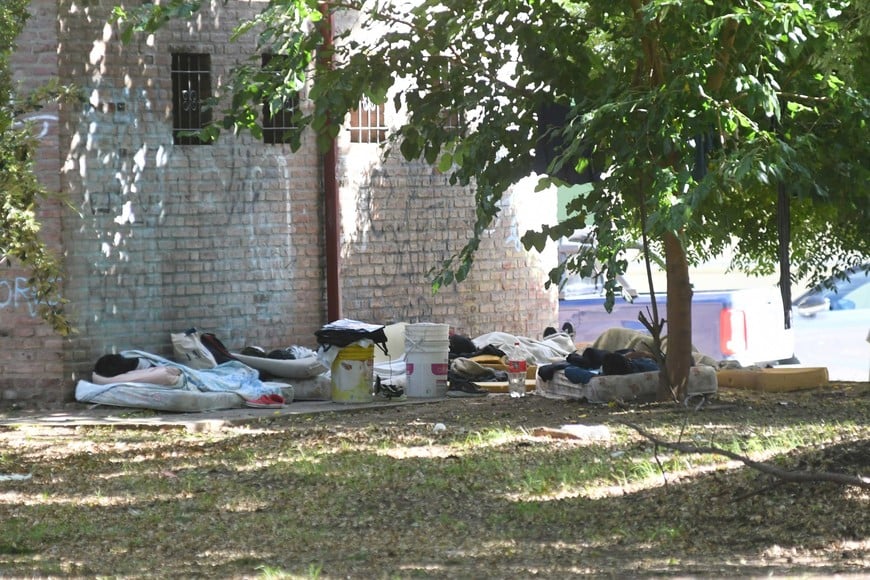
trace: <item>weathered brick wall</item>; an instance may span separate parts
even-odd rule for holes
[[[193,326],[215,332],[231,349],[254,343],[268,348],[302,344],[313,347],[313,332],[323,323],[324,301],[320,193],[317,157],[308,143],[295,155],[286,145],[266,145],[249,136],[225,133],[213,145],[174,145],[172,135],[171,52],[210,53],[213,89],[219,92],[230,67],[254,52],[253,45],[231,42],[232,23],[252,13],[251,3],[216,4],[217,13],[191,24],[175,23],[149,40],[122,46],[115,31],[104,23],[115,0],[90,1],[86,10],[71,10],[72,2],[61,0],[61,77],[82,87],[88,102],[64,111],[61,139],[68,153],[61,176],[80,215],[70,214],[64,225],[64,243],[69,248],[67,296],[75,307],[80,334],[73,338],[66,358],[74,376],[88,376],[94,360],[103,353],[131,348],[171,354],[170,334]]]
[[[531,186],[519,187],[505,199],[502,210],[482,241],[471,272],[465,281],[442,288],[433,296],[429,271],[463,247],[471,235],[476,206],[472,190],[449,185],[447,176],[422,163],[406,163],[393,158],[380,165],[376,145],[361,145],[342,142],[343,244],[342,279],[346,316],[387,323],[398,321],[447,323],[458,332],[473,337],[493,330],[539,338],[545,326],[555,324],[558,298],[554,289],[546,291],[544,283],[555,260],[552,250],[542,255],[522,249],[519,239],[527,228],[537,225],[548,216],[537,215],[524,223],[521,208],[528,211],[541,200]],[[555,202],[547,199],[545,205],[555,215]]]
[[[86,100],[60,107],[53,168],[42,170],[74,207],[50,227],[65,249],[66,295],[77,334],[63,342],[43,330],[33,332],[36,351],[23,361],[15,349],[0,351],[0,362],[30,378],[28,383],[1,383],[10,393],[7,399],[70,400],[75,380],[89,377],[94,361],[104,353],[133,348],[170,355],[170,333],[194,326],[215,332],[231,349],[254,343],[268,348],[297,344],[314,347],[314,331],[326,322],[324,216],[320,159],[310,138],[296,154],[285,145],[266,145],[248,136],[223,135],[212,146],[172,145],[170,54],[175,51],[211,53],[212,85],[218,90],[231,65],[253,51],[253,46],[230,42],[231,25],[261,5],[242,2],[213,4],[217,13],[197,20],[195,26],[178,23],[150,38],[122,47],[115,29],[104,24],[115,0],[92,0],[85,4],[57,0],[58,70],[62,82],[78,84]],[[343,316],[377,323],[429,321],[446,323],[471,336],[497,329],[535,337],[556,319],[556,294],[542,287],[553,257],[527,253],[519,247],[523,213],[508,203],[485,239],[468,280],[432,295],[426,271],[466,243],[474,215],[474,196],[470,190],[449,186],[446,177],[427,166],[390,159],[381,165],[374,145],[350,145],[342,137],[340,173],[343,233],[341,263]],[[30,25],[51,28],[53,0],[34,0],[34,11],[46,10],[45,22],[32,21]],[[20,344],[23,337],[4,310],[3,327],[9,344]],[[14,315],[42,330],[38,321],[21,307]],[[55,366],[32,364],[46,357],[46,345],[54,350]]]
[[[395,321],[448,323],[457,332],[474,337],[494,330],[539,338],[545,327],[556,323],[558,310],[557,289],[544,289],[547,273],[558,261],[554,244],[542,254],[525,252],[519,240],[525,230],[556,221],[556,193],[534,193],[534,183],[519,183],[503,200],[501,212],[488,230],[474,259],[473,270],[463,282],[447,286],[433,296],[428,272],[462,248],[472,234],[476,207],[473,189],[449,185],[449,177],[424,164],[404,162],[398,153],[384,161],[378,145],[351,143],[347,130],[339,135],[342,218],[342,279],[345,313],[348,317],[387,323]],[[334,27],[363,36],[371,34],[371,28],[359,27],[349,12],[335,18]],[[384,106],[387,127],[396,125],[401,113],[392,109],[394,101],[389,98]]]
[[[38,396],[48,401],[57,401],[67,396],[63,374],[63,341],[38,315],[37,306],[27,283],[30,274],[27,270],[16,267],[8,268],[4,266],[0,270],[0,406],[33,399]],[[21,94],[25,94],[57,76],[57,58],[56,7],[52,1],[34,1],[26,30],[20,37],[10,63],[12,67],[15,81]],[[32,122],[32,129],[39,139],[35,168],[42,184],[50,195],[60,191],[58,168],[59,164],[58,114],[57,107],[49,106],[24,116]],[[60,203],[51,199],[44,201],[39,216],[44,225],[42,236],[46,243],[56,252],[60,251],[60,219],[62,208]]]

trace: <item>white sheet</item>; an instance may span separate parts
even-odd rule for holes
[[[502,332],[490,332],[471,340],[477,348],[481,349],[488,345],[494,346],[507,354],[513,350],[515,343],[519,342],[521,353],[525,356],[527,363],[541,366],[546,364],[564,361],[567,356],[577,350],[572,338],[564,333],[558,333],[541,340],[534,339]]]

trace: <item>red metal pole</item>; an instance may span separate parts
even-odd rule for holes
[[[323,154],[322,163],[324,197],[327,294],[327,311],[328,323],[342,318],[342,300],[340,270],[340,242],[341,236],[339,195],[336,175],[337,169],[336,139],[332,139],[328,150]],[[320,59],[321,66],[332,67],[333,33],[333,22],[329,2],[321,2],[320,7],[323,18],[321,22],[322,39]]]

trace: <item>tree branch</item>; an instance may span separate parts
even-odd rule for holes
[[[726,73],[729,66],[738,27],[738,21],[732,17],[725,23],[721,32],[720,43],[720,50],[717,59],[717,65],[714,71],[708,78],[707,87],[710,92],[715,94],[719,92],[724,82]]]
[[[739,461],[751,468],[789,482],[803,483],[823,481],[870,489],[870,477],[829,472],[788,471],[769,464],[752,460],[747,457],[713,446],[700,446],[692,444],[674,443],[662,441],[639,426],[626,421],[617,421],[637,431],[641,435],[658,446],[686,453],[721,455],[733,460]]]

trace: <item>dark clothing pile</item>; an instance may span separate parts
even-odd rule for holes
[[[594,377],[602,375],[624,375],[659,370],[659,365],[645,353],[629,349],[623,349],[614,352],[588,347],[581,354],[579,351],[569,354],[564,362],[553,363],[539,367],[538,374],[543,380],[551,381],[556,371],[562,370],[569,381],[576,384],[586,384]]]
[[[492,345],[487,345],[482,348],[478,348],[470,338],[462,335],[454,334],[449,337],[449,359],[452,360],[456,358],[473,358],[477,356],[488,355],[499,357],[504,357],[505,353],[500,349]]]

